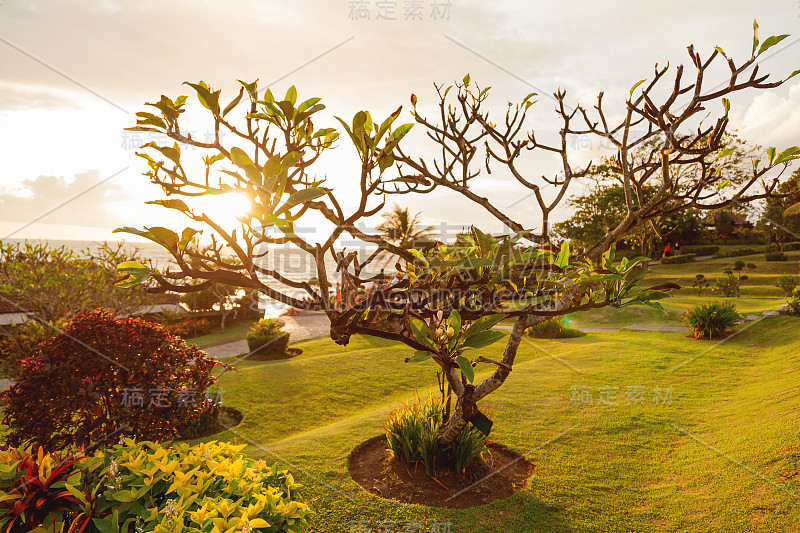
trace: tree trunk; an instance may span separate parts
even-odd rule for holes
[[[452,443],[460,434],[477,411],[477,407],[474,398],[474,391],[475,387],[472,385],[466,385],[462,394],[458,396],[457,403],[455,409],[445,424],[440,428],[437,439],[440,445],[445,445]]]
[[[477,402],[493,392],[503,384],[510,373],[525,329],[535,324],[547,320],[546,316],[523,315],[517,318],[508,339],[501,361],[501,365],[485,380],[477,386],[469,384],[465,385],[459,380],[460,374],[456,370],[447,368],[443,369],[452,388],[458,399],[456,407],[453,413],[439,431],[437,441],[444,446],[454,441],[477,411]],[[583,292],[577,289],[568,292],[554,304],[552,310],[559,311],[580,304]]]

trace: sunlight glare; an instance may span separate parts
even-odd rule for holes
[[[224,193],[226,194],[204,196],[197,199],[197,211],[201,211],[208,215],[214,222],[225,228],[234,227],[239,224],[236,218],[247,214],[251,207],[250,200],[244,195],[240,193]]]

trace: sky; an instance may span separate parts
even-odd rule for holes
[[[434,114],[436,101],[433,83],[452,83],[468,73],[481,86],[492,86],[489,109],[496,114],[534,90],[541,96],[526,124],[543,139],[551,138],[559,127],[550,94],[563,87],[571,104],[593,105],[598,92],[603,90],[610,115],[620,117],[631,85],[652,75],[654,63],[675,65],[687,62],[686,46],[692,44],[705,56],[718,44],[733,58],[749,58],[753,19],[759,20],[761,36],[791,34],[760,61],[761,69],[779,79],[800,68],[800,1],[676,1],[670,2],[614,1],[530,2],[459,0],[349,0],[245,1],[161,0],[0,1],[0,238],[114,239],[111,229],[121,226],[186,226],[176,213],[143,202],[164,197],[142,174],[146,165],[134,154],[140,144],[153,139],[123,131],[135,123],[134,113],[163,94],[173,97],[193,92],[181,82],[203,80],[222,91],[224,102],[236,95],[238,79],[253,81],[281,96],[293,84],[302,99],[319,95],[327,106],[318,126],[336,126],[333,116],[352,117],[359,109],[368,109],[374,117],[386,116],[416,93],[422,114]],[[800,144],[800,75],[776,90],[752,92],[732,100],[731,126],[754,145],[786,147]],[[494,219],[454,194],[438,191],[431,195],[388,198],[421,213],[423,221],[445,231],[473,224],[495,233],[504,230]],[[475,181],[474,190],[526,224],[534,203],[502,176],[491,175]],[[317,171],[344,198],[358,171],[354,150],[342,141]],[[600,142],[576,139],[572,166],[584,165],[610,152]],[[522,168],[532,178],[557,174],[558,160],[532,156]],[[208,131],[201,114],[187,113],[197,138]],[[409,149],[427,150],[420,131],[407,138]],[[555,221],[569,217],[568,207],[554,213]]]

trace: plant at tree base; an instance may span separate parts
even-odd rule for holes
[[[703,338],[711,339],[721,336],[738,322],[743,317],[736,311],[734,303],[725,303],[714,302],[710,303],[698,305],[690,309],[684,316],[684,321],[690,328],[693,336],[698,339]]]
[[[448,465],[459,474],[463,474],[466,467],[478,459],[488,451],[486,435],[474,427],[465,427],[452,443],[443,446],[438,439],[438,434],[446,418],[446,406],[443,400],[430,395],[423,401],[418,398],[414,405],[406,405],[392,413],[386,422],[384,430],[387,440],[388,449],[392,457],[410,464],[421,462],[429,475],[435,473],[436,469]]]
[[[38,345],[34,354],[24,360],[18,382],[2,395],[6,404],[3,422],[10,427],[6,442],[16,446],[36,441],[50,450],[72,449],[104,445],[109,436],[123,434],[154,440],[170,440],[179,436],[178,427],[197,418],[205,406],[205,390],[216,381],[211,371],[216,367],[230,368],[179,338],[172,336],[161,326],[139,319],[118,319],[108,310],[96,310],[79,315],[57,336]]]
[[[800,156],[798,146],[779,151],[772,147],[743,174],[723,164],[737,149],[723,143],[730,118],[730,95],[777,87],[796,74],[774,82],[756,71],[757,58],[786,36],[770,37],[761,42],[755,34],[752,55],[739,65],[718,47],[704,58],[689,46],[693,75],[684,78],[684,65],[668,80],[669,67],[656,67],[652,78],[635,83],[616,123],[610,123],[601,92],[593,109],[567,104],[565,91],[554,93],[560,126],[556,142],[549,144],[525,127],[535,93],[511,104],[497,123],[485,108],[489,90],[477,86],[468,75],[452,86],[437,86],[437,118],[428,120],[412,94],[413,120],[433,144],[432,157],[408,153],[401,143],[413,124],[394,125],[401,109],[376,122],[368,112],[360,111],[349,121],[338,119],[356,155],[359,171],[347,188],[347,202],[322,178],[313,174],[316,162],[339,138],[334,128],[316,128],[323,106],[316,97],[301,102],[292,86],[281,99],[244,81],[238,94],[225,106],[220,93],[202,82],[188,84],[211,116],[215,138],[204,143],[193,138],[178,126],[188,99],[163,97],[150,105],[156,112],[139,112],[135,130],[162,133],[175,144],[146,144],[147,177],[170,196],[153,202],[184,214],[192,223],[210,232],[211,246],[204,252],[188,247],[201,230],[191,226],[177,232],[161,227],[119,229],[156,241],[171,253],[178,268],[161,272],[135,261],[119,265],[124,287],[151,280],[162,290],[193,293],[219,282],[257,291],[286,305],[325,312],[331,323],[331,338],[344,346],[355,333],[401,341],[435,363],[458,401],[437,435],[440,444],[450,443],[470,421],[483,425],[476,403],[501,386],[512,369],[524,329],[551,317],[599,307],[642,303],[654,305],[673,284],[638,292],[635,287],[645,274],[643,260],[617,262],[613,245],[656,221],[691,210],[710,211],[771,197],[789,163]],[[475,230],[455,243],[412,252],[358,228],[361,221],[382,211],[385,194],[432,193],[438,186],[464,196],[510,229],[508,238],[493,238]],[[625,200],[623,217],[577,255],[567,243],[551,248],[551,216],[572,187],[588,176],[590,167],[576,170],[571,162],[574,136],[590,136],[612,144],[617,152],[610,168],[619,180]],[[523,212],[541,214],[540,220],[514,220],[472,187],[475,179],[498,168],[533,199]],[[227,227],[190,203],[198,195],[241,194],[249,199],[252,209]],[[288,244],[313,259],[318,286],[291,279],[269,264],[271,250]],[[358,304],[350,295],[374,284],[387,284],[389,275],[365,276],[364,271],[383,250],[396,255],[406,278],[371,293]],[[562,165],[556,177],[539,180],[540,172],[526,175],[525,153],[553,154]],[[297,221],[307,216],[323,218],[327,225],[313,244],[294,231]],[[334,308],[326,257],[334,259],[346,309]],[[341,236],[377,247],[368,258],[333,247]],[[502,337],[507,344],[498,362],[468,352]],[[709,89],[706,74],[719,60],[730,69],[729,83]],[[507,338],[489,329],[501,316],[517,319]],[[202,154],[204,172],[188,174],[187,154]],[[494,371],[474,384],[477,364]],[[308,294],[308,303],[296,296],[301,290]]]
[[[694,282],[693,280],[692,285],[697,291],[698,298],[701,295],[702,290],[710,285],[710,283],[703,274],[696,274]]]

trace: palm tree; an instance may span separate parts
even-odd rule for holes
[[[410,215],[408,208],[402,208],[396,203],[392,210],[382,214],[384,221],[376,227],[385,240],[401,248],[407,249],[419,246],[426,241],[437,235],[433,226],[423,226],[418,214]],[[390,260],[392,255],[388,252],[380,254],[384,259],[384,264]]]

